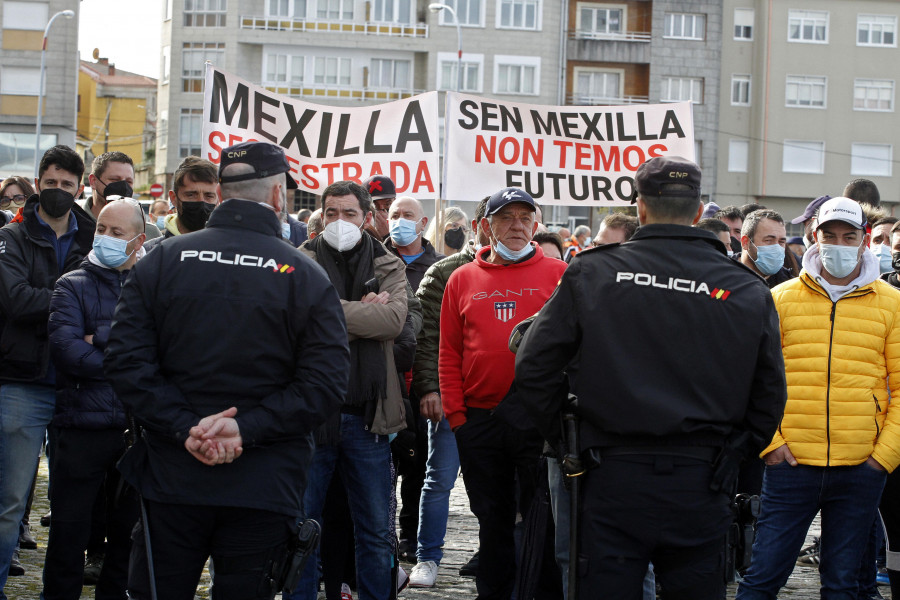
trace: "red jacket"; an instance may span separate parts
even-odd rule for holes
[[[467,407],[493,409],[504,398],[514,378],[515,355],[508,349],[508,340],[514,326],[540,310],[555,289],[567,265],[562,261],[544,256],[540,246],[531,243],[537,250],[529,260],[504,266],[486,262],[490,247],[483,248],[476,254],[476,260],[455,270],[447,282],[442,302],[440,326],[439,377],[443,410],[452,429],[465,423]]]

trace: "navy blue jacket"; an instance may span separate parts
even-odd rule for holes
[[[96,265],[86,258],[79,268],[60,277],[56,284],[50,303],[49,332],[51,357],[57,370],[57,401],[53,425],[83,429],[126,429],[125,410],[103,372],[103,353],[108,341],[111,321],[119,295],[127,273]],[[93,334],[93,343],[89,344],[83,338]]]

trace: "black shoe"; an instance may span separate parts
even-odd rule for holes
[[[39,521],[41,526],[45,527],[49,527],[50,525],[51,512],[49,510],[46,514],[41,517]]]
[[[468,562],[459,569],[459,575],[463,577],[475,577],[477,573],[479,558],[479,553],[478,551],[472,556]]]
[[[25,568],[21,563],[19,559],[19,551],[20,550],[16,549],[13,554],[10,563],[8,575],[11,576],[23,576],[25,573]]]
[[[37,549],[37,543],[30,531],[30,526],[27,524],[23,524],[23,527],[18,539],[18,544],[21,549]]]
[[[86,559],[84,569],[83,581],[84,585],[96,585],[99,580],[104,558],[104,554],[89,554]]]
[[[398,544],[398,556],[401,561],[416,564],[416,558],[417,542],[405,540],[401,540]]]

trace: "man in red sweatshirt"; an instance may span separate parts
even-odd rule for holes
[[[537,228],[534,199],[518,188],[505,188],[490,196],[480,227],[491,244],[477,251],[475,261],[459,268],[449,278],[442,301],[440,328],[439,375],[442,405],[449,424],[456,435],[461,467],[471,507],[480,524],[480,558],[476,581],[479,600],[509,600],[515,576],[515,552],[513,535],[516,513],[515,472],[533,468],[539,457],[542,445],[539,434],[527,435],[494,416],[493,411],[508,392],[514,378],[515,355],[508,349],[508,339],[515,325],[539,311],[555,289],[567,264],[544,256],[540,247],[531,241]],[[527,513],[527,505],[522,505],[522,514]]]

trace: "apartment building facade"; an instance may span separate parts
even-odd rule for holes
[[[894,170],[893,148],[900,120],[895,103],[897,76],[899,3],[888,0],[824,0],[814,3],[791,0],[725,0],[723,10],[722,77],[724,88],[720,101],[720,122],[717,202],[721,205],[759,202],[793,219],[811,199],[823,194],[840,195],[846,183],[857,177],[874,180],[889,211],[894,211],[900,198],[900,173]]]
[[[80,2],[76,0],[3,0],[0,4],[0,50],[0,156],[0,178],[15,175],[34,177],[36,128],[40,83],[41,52],[44,29],[51,18],[60,11],[73,10],[76,18],[59,17],[54,21],[48,37],[40,148],[40,153],[57,144],[64,144],[74,148],[76,135],[75,126],[78,69],[79,65],[77,49],[77,18]]]

